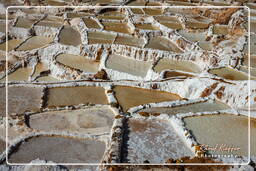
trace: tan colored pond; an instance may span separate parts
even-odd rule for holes
[[[117,36],[114,43],[117,44],[131,46],[140,47],[141,49],[144,45],[145,44],[144,39],[140,38],[124,36]]]
[[[145,23],[143,24],[134,24],[137,29],[148,30],[159,30],[159,28],[151,24]]]
[[[236,70],[228,67],[222,67],[224,68],[213,69],[209,70],[209,73],[213,74],[226,79],[233,80],[248,80],[248,76],[247,74]]]
[[[81,40],[81,36],[79,32],[70,26],[64,26],[64,27],[60,32],[59,37],[59,41],[61,44],[68,45],[77,46],[81,44],[82,43]]]
[[[137,106],[144,104],[156,102],[171,101],[178,100],[182,98],[176,94],[164,92],[162,91],[150,90],[139,88],[124,86],[115,86],[114,91],[115,91],[115,95],[117,99],[123,110],[123,111],[127,111],[129,108]]]
[[[172,29],[181,29],[183,28],[181,23],[177,18],[176,16],[155,16],[155,19],[165,26]]]
[[[31,19],[23,18],[19,17],[15,25],[15,27],[19,27],[28,29],[32,27],[32,26],[36,21],[36,19]]]
[[[50,82],[56,82],[61,81],[53,77],[48,75],[49,76],[45,76],[39,77],[35,80],[37,81],[41,82],[39,81]]]
[[[131,34],[134,32],[130,27],[128,24],[128,23],[108,22],[104,22],[102,23],[103,25],[105,30],[110,31],[118,32],[122,33]]]
[[[220,145],[224,144],[227,147],[235,147],[241,149],[232,152],[224,151],[216,150],[218,151],[209,150],[208,153],[213,154],[225,154],[244,155],[244,156],[248,155],[248,117],[244,116],[240,116],[224,114],[219,115],[212,115],[192,117],[185,118],[184,120],[187,128],[191,130],[197,141],[201,144],[210,145],[208,146],[215,147],[216,145]],[[256,137],[256,120],[251,118],[251,137]],[[251,144],[256,144],[256,139],[252,139]],[[256,153],[255,149],[250,153]]]
[[[23,42],[22,40],[18,39],[11,39],[13,40],[8,40],[8,51],[14,50],[15,46],[16,47]],[[2,43],[0,45],[0,50],[5,51],[6,51],[6,42]]]
[[[177,53],[181,53],[182,51],[176,46],[178,45],[176,45],[168,39],[164,37],[162,37],[156,36],[158,37],[154,37],[150,39],[148,43],[145,47],[146,48],[150,48],[160,50],[168,51],[172,51]]]
[[[112,125],[114,117],[114,115],[111,110],[107,107],[90,107],[85,109],[67,111],[67,110],[62,111],[58,111],[46,112],[33,115],[30,116],[29,120],[29,124],[30,128],[35,129],[42,131],[64,131],[95,134],[100,134],[108,132],[110,132]]]
[[[131,8],[131,10],[133,13],[134,14],[144,14],[144,11],[142,9],[138,8]]]
[[[32,72],[32,68],[27,68],[29,67],[21,68],[23,67],[19,68],[15,71],[8,75],[8,82],[15,81],[28,81],[29,76]],[[0,80],[0,82],[5,82],[6,80],[6,78],[4,78]]]
[[[20,144],[15,152],[10,155],[8,161],[11,163],[28,163],[33,160],[37,159],[56,162],[57,163],[99,163],[104,153],[105,149],[105,143],[99,141],[83,139],[79,139],[63,137],[45,136],[38,136],[40,137],[35,137],[28,139]]]
[[[121,56],[119,55],[113,54],[109,56],[106,63],[106,67],[112,69],[122,72],[123,72],[138,76],[145,77],[152,63],[151,62],[139,61],[136,60],[128,57]]]
[[[157,113],[174,114],[182,113],[186,113],[193,112],[191,113],[202,112],[210,112],[214,111],[230,109],[228,106],[220,102],[201,102],[203,103],[198,103],[187,105],[180,106],[174,107],[156,107],[148,108],[140,110],[140,112]]]
[[[167,71],[166,73],[165,71],[164,78],[177,77],[181,76],[186,77],[195,77],[193,75],[185,73],[174,71]]]
[[[154,68],[155,71],[159,73],[164,70],[170,69],[175,70],[179,70],[187,72],[200,73],[201,71],[201,69],[195,64],[189,61],[182,61],[170,59],[165,58],[161,58],[163,59],[160,59]]]
[[[127,156],[124,157],[126,162],[133,163],[142,163],[147,160],[151,163],[160,164],[171,158],[175,159],[180,158],[186,156],[193,156],[192,151],[187,147],[183,141],[177,134],[172,126],[167,121],[158,119],[134,119],[132,118],[128,120],[128,125],[129,129],[127,141],[125,144],[127,144]]]
[[[152,8],[148,7],[150,8],[145,8],[143,9],[145,14],[150,15],[162,15],[163,11],[163,9],[161,8]]]
[[[227,25],[216,25],[214,26],[213,27],[213,33],[216,34],[221,35],[225,35],[229,34],[229,26]]]
[[[96,104],[108,104],[108,102],[105,93],[105,89],[100,87],[95,87],[89,86],[87,87],[67,87],[53,88],[49,88],[47,98],[48,96],[47,107],[49,107],[66,106],[84,104],[89,104],[87,103]]]
[[[53,42],[53,37],[36,36],[34,36],[28,39],[19,46],[16,50],[18,51],[22,51],[31,50],[44,47],[48,45]]]
[[[56,57],[56,59],[57,61],[63,64],[72,68],[78,69],[87,72],[97,72],[99,67],[99,62],[97,62],[93,60],[88,59],[84,56],[81,56],[69,54],[61,54]]]
[[[123,20],[125,18],[125,14],[121,12],[115,11],[109,11],[111,12],[106,12],[97,16],[98,19],[102,19],[117,20]]]
[[[42,20],[42,21],[39,22],[35,25],[38,26],[51,27],[58,28],[62,26],[62,23],[55,22]]]
[[[205,41],[207,37],[207,33],[205,32],[201,33],[201,32],[199,33],[195,32],[191,32],[184,30],[180,30],[178,33],[183,37],[188,40],[194,42],[198,41],[199,42]]]
[[[116,35],[110,33],[100,32],[88,32],[88,44],[111,44],[113,43],[116,36]]]
[[[100,26],[94,19],[90,18],[82,18],[85,24],[88,28],[93,28],[100,29],[101,27]]]
[[[203,18],[199,18],[201,19],[197,18],[197,19],[192,18],[188,18],[186,21],[186,28],[197,29],[205,29],[209,27],[210,21],[207,20],[209,19]]]
[[[8,113],[9,115],[16,114],[21,114],[27,111],[34,111],[34,112],[39,110],[41,105],[41,96],[42,90],[41,88],[25,87],[8,87]],[[1,87],[3,88],[0,88],[0,100],[1,104],[5,104],[6,102],[6,95],[5,91],[6,91],[5,87]],[[6,110],[5,105],[1,105],[0,108],[0,112],[1,116],[5,116],[6,114]]]

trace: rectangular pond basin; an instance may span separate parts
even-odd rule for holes
[[[64,65],[72,68],[82,70],[80,71],[91,72],[97,72],[99,67],[99,62],[91,59],[89,59],[84,56],[75,55],[69,54],[61,54],[56,57],[56,61]]]
[[[161,91],[151,90],[139,88],[124,86],[115,86],[114,88],[116,99],[117,97],[118,102],[121,106],[123,110],[123,111],[127,111],[129,108],[137,106],[144,104],[156,102],[171,101],[177,100],[181,99],[181,97],[175,94]]]
[[[108,104],[108,102],[105,93],[105,89],[101,87],[95,87],[91,86],[85,87],[80,86],[82,87],[66,87],[50,88],[48,89],[47,98],[48,99],[47,103],[47,107],[67,106],[83,104],[89,104],[87,103],[94,104]]]
[[[40,110],[41,104],[42,88],[26,87],[8,87],[8,100],[7,98],[8,106],[8,113],[9,115],[18,114],[22,114],[29,111],[35,112]],[[4,87],[0,88],[0,100],[1,104],[5,104],[6,102],[6,95],[5,91],[6,89],[7,88]],[[6,110],[5,105],[1,105],[0,108],[0,112],[1,116],[5,116],[6,114]]]
[[[106,67],[112,69],[122,72],[137,76],[144,77],[145,77],[152,63],[153,62],[139,61],[131,58],[133,57],[126,57],[114,54],[111,54],[108,58],[106,63]]]
[[[190,149],[186,145],[183,141],[177,134],[172,126],[168,121],[156,119],[136,119],[130,118],[127,123],[128,129],[125,136],[127,140],[125,141],[127,153],[123,156],[124,162],[133,163],[133,164],[138,163],[143,163],[147,161],[152,164],[160,164],[165,163],[168,159],[172,158],[173,159],[177,159],[186,156],[192,156],[194,155]]]
[[[170,69],[175,70],[179,70],[187,72],[200,73],[201,69],[195,64],[193,62],[187,61],[174,60],[172,59],[171,59],[164,58],[160,59],[156,65],[155,64],[154,70],[159,73],[164,70]]]
[[[200,112],[208,112],[222,110],[230,109],[230,107],[220,102],[201,102],[203,103],[198,103],[187,105],[172,107],[156,107],[148,108],[140,110],[140,112],[157,113],[174,114],[182,113],[186,113],[193,112],[191,113]]]
[[[231,151],[223,150],[224,151],[218,150],[214,151],[210,149],[208,151],[209,154],[217,154],[221,155],[226,154],[240,155],[247,156],[248,154],[248,117],[244,116],[231,115],[225,114],[221,114],[219,115],[208,115],[192,117],[188,117],[184,119],[185,125],[188,129],[190,129],[192,133],[200,144],[208,145],[211,147],[219,146],[218,147],[219,150],[221,144],[223,149],[229,147],[241,148],[238,150]],[[256,120],[251,117],[251,137],[255,137],[256,137]],[[251,144],[256,144],[256,139],[253,138]],[[255,147],[250,153],[256,154]]]
[[[29,125],[28,126],[33,129],[43,131],[62,131],[75,132],[87,134],[102,134],[107,132],[111,133],[110,132],[114,118],[114,114],[108,106],[101,107],[90,107],[83,109],[75,110],[53,111],[35,114],[30,116],[28,121]]]
[[[29,163],[33,160],[37,159],[49,161],[52,161],[56,163],[100,163],[100,161],[103,156],[105,149],[105,143],[100,141],[85,139],[70,138],[66,137],[48,136],[39,136],[30,138],[18,145],[17,150],[10,155],[8,161],[11,163]]]

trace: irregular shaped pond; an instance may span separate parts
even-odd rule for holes
[[[177,134],[172,126],[167,121],[154,119],[135,119],[131,118],[128,122],[129,131],[127,136],[128,136],[126,144],[127,144],[127,156],[124,156],[126,162],[133,163],[142,163],[147,160],[151,163],[161,164],[165,162],[171,158],[175,159],[180,158],[186,156],[194,156],[193,152],[189,149],[183,141]]]
[[[28,163],[33,160],[37,159],[56,162],[57,163],[99,163],[104,153],[105,149],[105,143],[99,141],[82,139],[68,138],[60,137],[41,136],[37,137],[34,137],[26,140],[19,145],[16,151],[12,153],[9,157],[8,161],[11,163]]]
[[[154,90],[150,90],[139,88],[124,86],[116,86],[114,87],[115,95],[116,97],[123,110],[123,111],[127,111],[129,108],[137,106],[144,104],[156,102],[160,102],[167,101],[177,100],[181,99],[181,97],[175,94],[159,91]]]
[[[150,48],[159,50],[170,51],[178,53],[179,53],[183,52],[172,42],[168,39],[164,37],[154,37],[150,39],[148,43],[145,47],[146,48]]]
[[[213,74],[226,79],[233,80],[248,80],[248,76],[247,74],[231,68],[227,67],[222,67],[224,68],[211,69],[210,68],[209,73]]]
[[[87,72],[97,72],[99,67],[99,62],[92,60],[85,58],[87,57],[75,55],[69,54],[61,54],[56,57],[56,59],[57,61],[63,64],[72,68],[78,69]]]
[[[16,114],[21,114],[27,111],[33,111],[35,112],[40,110],[41,104],[42,88],[26,87],[8,87],[8,113],[9,115]],[[0,100],[1,104],[5,104],[6,102],[6,100],[5,87],[1,88],[0,89]],[[6,114],[6,110],[5,105],[1,105],[0,108],[0,112],[1,116],[5,116]]]
[[[131,58],[118,55],[113,54],[109,56],[106,63],[106,67],[112,69],[122,72],[123,72],[138,76],[145,77],[152,63],[150,62],[140,61],[134,60],[136,59],[131,59]]]
[[[186,113],[193,112],[191,113],[202,112],[208,112],[221,110],[230,109],[228,106],[220,102],[201,102],[203,103],[198,103],[187,105],[172,107],[156,107],[148,108],[140,110],[141,112],[156,113],[177,114],[178,113]]]
[[[96,87],[90,86],[92,87],[87,86],[89,87],[68,87],[50,88],[48,89],[47,98],[48,99],[47,104],[48,107],[61,106],[66,106],[84,104],[89,104],[87,103],[96,104],[108,104],[108,102],[105,93],[105,89],[101,87]]]
[[[113,43],[116,36],[115,34],[112,34],[104,32],[88,32],[88,44],[111,44]]]
[[[160,59],[154,68],[155,71],[159,73],[160,72],[167,69],[178,70],[184,71],[187,72],[200,73],[201,71],[201,69],[197,65],[192,62],[188,61],[182,61],[170,59],[165,58],[161,58],[163,59]]]
[[[44,47],[48,45],[53,42],[53,37],[36,36],[34,36],[28,39],[19,46],[16,50],[18,51],[22,51],[31,50]]]
[[[18,39],[11,39],[13,40],[8,40],[8,51],[14,50],[15,46],[16,47],[23,42],[22,40]],[[2,43],[0,45],[0,50],[5,51],[6,51],[6,42]]]
[[[208,153],[213,154],[228,154],[241,155],[248,156],[248,117],[244,116],[240,116],[224,114],[219,115],[209,115],[193,117],[188,117],[184,119],[187,128],[191,130],[197,141],[201,144],[208,145],[212,147],[219,145],[219,146],[223,144],[227,147],[233,147],[241,149],[232,152],[224,151],[216,150],[218,151],[208,151]],[[251,137],[256,137],[256,120],[251,117]],[[256,139],[252,139],[251,144],[256,144]],[[254,151],[250,151],[255,154],[256,152],[254,148]]]
[[[29,118],[29,126],[34,129],[36,129],[42,131],[55,131],[53,130],[60,131],[77,132],[81,133],[100,134],[108,132],[110,132],[112,125],[114,117],[114,115],[112,111],[107,107],[89,107],[84,109],[67,111],[68,110],[60,111],[55,111],[47,112],[31,115]]]
[[[61,44],[68,45],[77,46],[81,44],[82,43],[81,40],[81,36],[79,32],[70,26],[64,26],[62,30],[60,32],[59,37],[59,41]]]

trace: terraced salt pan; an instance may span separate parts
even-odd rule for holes
[[[170,51],[178,53],[179,53],[183,52],[172,42],[166,38],[157,36],[158,37],[154,37],[150,39],[148,43],[145,47],[146,48],[150,48],[159,50]]]
[[[95,19],[89,18],[83,18],[83,20],[85,24],[88,28],[92,28],[101,29],[100,25],[98,24],[99,23],[94,20]]]
[[[135,31],[127,24],[129,23],[122,23],[108,22],[104,22],[102,23],[103,25],[105,30],[110,31],[112,31],[122,33],[131,34]]]
[[[197,103],[189,105],[186,105],[174,107],[156,107],[148,108],[140,110],[140,112],[157,113],[175,114],[180,113],[188,113],[190,112],[194,113],[199,112],[208,112],[221,110],[230,109],[228,106],[220,102],[203,102],[201,103]]]
[[[181,23],[180,22],[177,18],[178,17],[168,16],[155,16],[155,18],[158,22],[167,27],[173,29],[181,29],[183,28]]]
[[[125,18],[125,14],[124,14],[120,12],[107,12],[101,15],[98,15],[97,18],[100,19],[116,20],[123,20]]]
[[[42,131],[64,131],[84,133],[97,134],[101,134],[106,132],[110,132],[112,125],[114,117],[114,115],[111,110],[107,107],[90,107],[84,109],[67,111],[69,110],[61,111],[55,111],[47,112],[31,115],[29,118],[29,125],[32,129],[36,129]]]
[[[127,36],[117,36],[114,42],[116,44],[131,46],[139,47],[141,48],[143,47],[145,43],[144,39],[135,37]]]
[[[103,32],[90,32],[89,30],[88,35],[88,44],[111,44],[113,43],[116,36],[117,35],[109,33]]]
[[[192,156],[194,155],[191,150],[187,147],[181,139],[176,133],[174,129],[168,122],[164,120],[154,119],[136,119],[130,118],[128,121],[128,127],[129,131],[127,133],[127,142],[124,143],[129,145],[127,145],[127,155],[123,157],[125,162],[134,163],[142,163],[147,160],[151,163],[160,164],[165,162],[171,158],[175,159],[186,156]]]
[[[32,68],[26,67],[25,68],[21,67],[22,68],[19,68],[15,71],[8,75],[8,82],[15,81],[28,81],[29,76],[32,72]],[[4,78],[0,80],[0,82],[6,82],[6,78]]]
[[[81,36],[79,32],[70,26],[64,26],[62,30],[60,32],[59,37],[59,41],[61,44],[68,45],[77,46],[81,44],[82,43],[81,40]]]
[[[99,62],[93,60],[87,59],[83,56],[74,55],[70,54],[61,54],[56,57],[56,59],[57,61],[63,64],[72,68],[78,69],[87,72],[97,72],[99,67]]]
[[[200,144],[204,144],[212,147],[223,144],[229,147],[237,147],[241,150],[231,152],[223,151],[208,151],[208,153],[213,154],[228,154],[241,155],[248,156],[248,117],[223,114],[220,115],[211,115],[192,117],[188,117],[184,119],[187,128],[191,130],[196,139]],[[251,117],[251,137],[256,137],[256,120]],[[255,144],[256,142],[253,138],[251,144]],[[252,149],[255,150],[250,152],[256,154],[256,149]]]
[[[8,40],[8,51],[14,50],[15,46],[16,47],[23,42],[22,40],[18,39],[11,39],[13,40]],[[0,45],[0,50],[5,51],[6,51],[6,42],[2,43]]]
[[[123,110],[123,111],[127,111],[129,108],[137,106],[144,104],[156,102],[160,102],[167,101],[177,100],[181,99],[181,97],[175,94],[160,91],[152,90],[148,90],[140,88],[131,87],[125,86],[115,86],[114,88],[116,99],[117,97],[118,102],[121,106]]]
[[[164,70],[170,69],[175,70],[179,70],[187,72],[200,73],[201,69],[195,64],[189,61],[180,61],[171,59],[163,58],[161,59],[160,59],[156,65],[155,64],[154,70],[159,73],[160,72]]]
[[[181,76],[186,77],[195,77],[193,75],[185,73],[174,71],[166,71],[164,74],[164,78],[177,77]]]
[[[248,80],[248,76],[247,74],[236,70],[228,67],[225,67],[221,68],[213,69],[209,70],[209,73],[214,74],[220,77],[231,80]]]
[[[151,24],[145,23],[141,24],[134,24],[137,29],[148,30],[159,30],[159,28]]]
[[[149,69],[152,64],[151,62],[139,61],[135,60],[130,57],[126,57],[114,54],[111,54],[108,58],[106,63],[106,67],[112,69],[122,72],[128,73],[134,75],[144,77],[146,76]]]
[[[18,18],[17,23],[16,21],[15,27],[25,28],[28,29],[32,27],[32,26],[36,21],[36,19],[33,19],[21,18],[22,17]]]
[[[43,77],[39,77],[35,80],[40,82],[42,81],[45,82],[58,82],[59,80],[51,76],[41,76]]]
[[[215,25],[213,28],[213,33],[216,34],[221,35],[225,35],[229,34],[229,26],[227,25]]]
[[[47,103],[47,107],[67,106],[73,105],[86,104],[90,103],[93,104],[108,104],[108,102],[105,93],[105,89],[100,87],[92,87],[94,86],[88,87],[84,87],[80,86],[82,87],[66,87],[50,88],[48,89],[47,98],[48,99]]]
[[[163,13],[163,9],[161,7],[159,8],[143,8],[144,13],[147,15],[153,15],[151,16],[157,15],[161,15]]]
[[[34,36],[28,39],[19,46],[16,50],[19,51],[24,51],[31,50],[44,47],[48,45],[53,42],[53,37],[36,36]]]
[[[195,19],[193,18],[187,18],[186,22],[185,26],[186,24],[186,28],[199,29],[204,29],[208,28],[210,23],[209,18],[201,18],[203,17]]]
[[[32,111],[39,111],[41,104],[41,98],[42,88],[24,87],[8,87],[8,113],[9,115],[16,114],[21,114],[25,112]],[[5,87],[1,87],[3,88],[0,88],[0,100],[1,104],[5,104],[6,102],[6,100]],[[6,110],[5,105],[1,105],[0,108],[0,112],[1,116],[5,116],[6,114]]]
[[[35,25],[38,26],[51,27],[58,28],[62,26],[62,23],[54,22],[46,21],[44,20],[39,22]]]
[[[58,137],[42,136],[38,136],[40,137],[35,137],[28,139],[20,144],[17,150],[10,155],[8,161],[11,163],[28,163],[33,160],[37,159],[56,162],[57,163],[99,163],[103,154],[105,150],[105,144],[102,142],[92,140],[80,139],[70,138]]]

